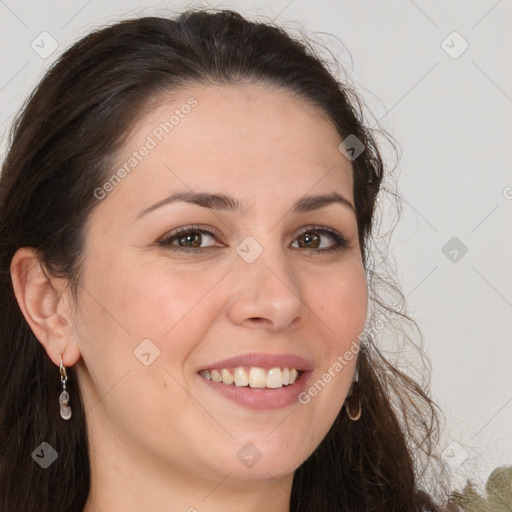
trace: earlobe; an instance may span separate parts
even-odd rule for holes
[[[15,295],[20,308],[28,324],[36,337],[43,346],[53,363],[59,366],[61,352],[66,366],[71,366],[79,360],[80,352],[73,335],[71,317],[62,280],[53,279],[45,269],[43,264],[40,260],[38,251],[31,247],[23,247],[17,250],[11,262],[11,276]]]

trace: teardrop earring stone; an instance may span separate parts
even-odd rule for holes
[[[68,392],[64,390],[65,391],[62,391],[59,398],[60,408],[60,413],[61,417],[65,420],[69,420],[71,417],[71,409],[68,404],[69,400],[69,396]]]
[[[61,405],[60,408],[60,413],[61,417],[65,420],[69,420],[71,417],[71,409],[70,407],[65,405]]]

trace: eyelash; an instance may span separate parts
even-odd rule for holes
[[[182,237],[188,234],[199,233],[202,235],[207,235],[215,238],[215,233],[204,229],[198,226],[186,226],[177,229],[159,241],[159,245],[174,251],[188,253],[203,253],[211,248],[189,248],[177,246],[173,247],[171,242],[175,239]],[[322,226],[309,226],[300,233],[295,240],[306,233],[311,233],[311,232],[330,236],[335,241],[331,248],[324,249],[310,249],[306,248],[303,250],[308,250],[313,252],[330,253],[341,250],[349,246],[348,240],[336,231]]]

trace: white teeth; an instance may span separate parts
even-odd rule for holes
[[[227,369],[223,369],[222,372],[222,379],[223,383],[229,385],[233,383],[234,382],[234,378],[233,377]]]
[[[273,368],[268,371],[266,375],[266,387],[271,388],[279,388],[283,386],[283,373],[280,368]]]
[[[251,367],[249,373],[249,383],[250,387],[257,388],[262,388],[266,386],[266,373],[265,369],[256,367]]]
[[[248,372],[242,367],[236,367],[232,373],[227,369],[220,369],[202,370],[200,373],[204,378],[219,383],[241,387],[249,386],[252,388],[267,388],[274,389],[293,384],[299,376],[299,371],[294,368],[282,368],[276,367],[268,370],[258,367],[251,367]]]
[[[212,380],[219,383],[222,382],[223,379],[219,371],[215,369],[214,369],[212,370],[211,371],[211,380]]]
[[[234,382],[236,386],[247,386],[248,384],[248,376],[244,369],[240,367],[235,369],[234,374]]]

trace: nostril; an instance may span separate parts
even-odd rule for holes
[[[253,323],[261,324],[267,322],[268,322],[268,320],[264,318],[260,317],[254,317],[250,319]]]

